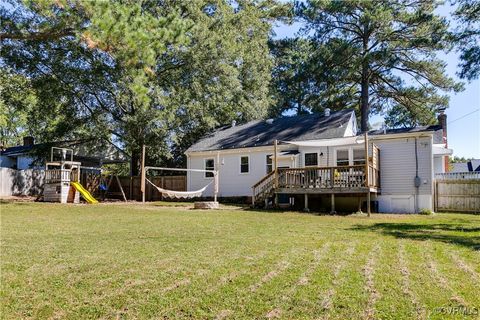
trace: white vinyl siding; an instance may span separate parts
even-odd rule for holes
[[[380,147],[380,162],[381,188],[382,194],[415,194],[414,180],[415,176],[415,138],[404,138],[402,139],[376,140],[375,143]],[[421,180],[421,185],[419,188],[419,194],[432,194],[432,165],[431,138],[418,138],[418,175]]]
[[[266,156],[273,154],[273,146],[271,150],[236,153],[224,153],[220,152],[219,159],[220,165],[216,168],[219,172],[219,197],[252,196],[252,186],[266,175]],[[188,190],[197,190],[203,188],[209,181],[205,179],[202,172],[188,172]],[[209,157],[193,154],[188,157],[188,168],[195,169],[203,169],[204,165],[203,160]],[[249,174],[240,174],[240,157],[248,154],[249,160]],[[213,196],[213,184],[210,184],[204,193],[204,196]],[[216,155],[210,157],[216,160]]]

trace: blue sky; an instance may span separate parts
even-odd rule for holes
[[[464,81],[465,90],[458,93],[449,93],[450,99],[450,105],[446,112],[447,116],[448,144],[454,151],[454,156],[480,158],[480,80],[478,79],[469,83]],[[458,70],[458,54],[454,51],[447,54],[442,53],[438,56],[447,63],[446,72],[449,76],[454,78],[455,80],[460,81],[456,74]],[[293,37],[301,26],[297,23],[293,25],[279,25],[274,29],[278,38]],[[438,9],[438,13],[444,16],[448,16],[453,11],[451,5],[443,5]],[[381,117],[375,116],[370,119],[371,124],[382,120]]]

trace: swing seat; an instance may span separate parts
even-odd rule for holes
[[[107,191],[108,189],[108,187],[106,185],[102,184],[99,185],[99,190],[103,191]]]

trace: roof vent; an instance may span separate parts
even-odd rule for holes
[[[236,125],[236,120],[232,120],[231,125],[233,127],[237,126]]]
[[[274,119],[270,119],[272,118],[268,119],[265,121],[266,123],[271,125],[272,123],[273,125]]]
[[[329,117],[330,115],[330,108],[326,108],[324,111],[324,115],[325,117]]]

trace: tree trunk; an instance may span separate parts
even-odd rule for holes
[[[133,152],[132,153],[130,165],[130,172],[131,176],[139,176],[139,171],[141,155],[141,151],[137,150],[136,150]]]
[[[367,54],[368,56],[368,45],[369,39],[368,22],[366,22],[363,28],[363,50],[362,55],[361,88],[361,103],[360,107],[361,121],[361,131],[366,133],[369,129],[369,114],[370,110],[369,101],[369,64]]]
[[[360,108],[361,118],[361,131],[366,133],[369,129],[369,122],[368,124],[369,116],[369,86],[368,67],[368,63],[364,63],[362,67],[362,71],[361,92],[361,104]]]

